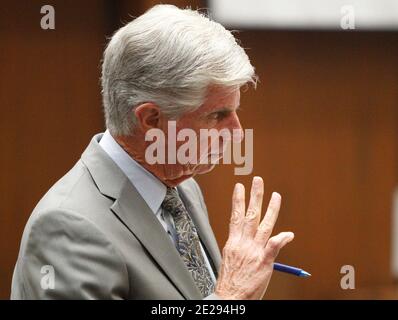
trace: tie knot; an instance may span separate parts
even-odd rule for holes
[[[178,198],[178,193],[176,188],[168,187],[167,188],[165,199],[172,198]]]
[[[184,211],[184,206],[180,198],[179,197],[177,190],[174,188],[168,187],[167,190],[166,195],[163,202],[162,203],[162,208],[167,211],[171,213],[173,217],[177,216],[183,209]]]

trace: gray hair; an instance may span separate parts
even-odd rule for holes
[[[113,36],[104,53],[102,72],[102,93],[106,125],[112,135],[130,135],[136,121],[133,109],[144,102],[152,102],[159,106],[164,114],[174,120],[183,113],[193,111],[204,103],[208,87],[213,84],[228,87],[241,86],[248,83],[256,84],[257,77],[245,51],[237,42],[232,33],[200,12],[189,9],[180,9],[172,5],[156,5],[145,13],[118,30]]]

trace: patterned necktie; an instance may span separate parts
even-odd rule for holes
[[[172,188],[167,188],[167,192],[164,200],[162,204],[163,209],[169,212],[173,217],[178,240],[178,250],[183,261],[187,267],[198,288],[204,297],[206,297],[214,292],[214,285],[200,248],[200,241],[195,227],[183,203],[179,197],[176,189]]]

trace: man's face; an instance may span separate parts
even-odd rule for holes
[[[239,86],[233,89],[229,88],[211,87],[208,92],[207,98],[202,106],[193,112],[187,113],[181,116],[176,122],[176,127],[177,135],[180,130],[188,128],[193,130],[196,134],[197,157],[194,163],[179,164],[177,159],[177,164],[166,164],[163,168],[163,174],[166,181],[171,185],[176,185],[180,182],[194,175],[208,172],[214,168],[216,159],[220,159],[226,147],[226,141],[220,136],[217,144],[206,135],[201,137],[201,129],[214,129],[219,132],[228,130],[232,138],[233,130],[240,132],[240,136],[234,135],[234,139],[241,139],[243,131],[238,118],[237,111],[240,101],[240,91]],[[182,145],[186,143],[186,141],[176,141],[177,150]],[[167,137],[169,135],[165,126],[164,128]],[[207,139],[207,144],[203,142]],[[203,149],[203,145],[208,146]],[[164,122],[164,126],[168,125]]]

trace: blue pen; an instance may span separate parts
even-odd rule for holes
[[[273,268],[275,270],[291,274],[301,277],[310,277],[311,275],[311,274],[299,268],[294,267],[278,263],[274,263]]]

